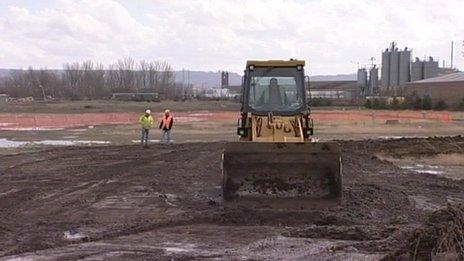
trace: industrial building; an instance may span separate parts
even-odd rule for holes
[[[435,77],[437,77],[439,72],[439,66],[438,61],[434,61],[433,57],[429,57],[429,59],[427,60],[422,61],[418,58],[416,57],[415,61],[411,63],[411,81],[417,81]]]
[[[225,87],[229,86],[229,73],[225,71],[222,71],[221,74],[221,88],[227,88]]]
[[[0,94],[0,103],[4,103],[8,102],[9,98],[9,95],[5,94]]]
[[[464,97],[464,72],[457,72],[451,74],[412,82],[407,84],[405,88],[406,96],[416,96],[422,98],[428,95],[431,99],[432,103],[445,102],[447,106],[452,107],[457,107],[462,105]]]
[[[379,87],[378,68],[374,65],[370,68],[369,72],[368,91],[366,94],[369,95],[374,95],[379,93]]]
[[[389,49],[388,47],[382,54],[381,82],[381,86],[382,90],[388,90],[393,89],[397,87],[404,86],[408,82],[410,82],[410,75],[411,51],[407,47],[402,50],[398,50],[395,42],[392,42]]]
[[[375,95],[400,96],[404,95],[404,87],[409,83],[445,75],[457,72],[457,69],[447,68],[439,68],[439,62],[432,57],[429,57],[428,60],[416,58],[414,62],[411,62],[412,51],[406,47],[402,50],[399,50],[395,42],[392,42],[389,48],[386,49],[382,52],[380,88],[376,91],[367,92],[366,95]],[[375,84],[369,82],[369,88],[375,88],[370,86]],[[375,76],[370,78],[375,79]]]
[[[372,66],[369,70],[369,74],[365,68],[358,69],[357,76],[357,85],[360,89],[361,90],[361,94],[363,97],[378,94],[379,92],[379,86],[378,69],[376,65],[372,65]]]
[[[357,86],[360,88],[362,96],[369,95],[367,94],[368,90],[368,74],[366,69],[364,68],[359,68],[357,74]]]
[[[310,97],[314,99],[321,99],[330,100],[332,105],[346,105],[357,104],[358,99],[361,97],[361,90],[358,85],[358,81],[312,81],[310,84]]]
[[[416,57],[415,61],[411,63],[411,82],[427,79],[454,73],[458,71],[453,68],[449,68],[439,67],[439,62],[433,59],[433,57],[429,57],[428,60],[421,60]]]

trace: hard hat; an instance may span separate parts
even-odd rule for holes
[[[144,112],[147,114],[151,114],[151,110],[149,109],[148,109]]]
[[[164,113],[167,114],[171,113],[170,112],[169,108],[168,110],[167,108]]]

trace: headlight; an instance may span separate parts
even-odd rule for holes
[[[302,66],[300,65],[298,65],[297,68],[298,71],[301,71],[302,70]]]
[[[252,70],[250,71],[254,70],[254,65],[250,65],[249,68],[249,70]]]

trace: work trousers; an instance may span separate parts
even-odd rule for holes
[[[162,138],[161,142],[164,143],[170,143],[171,141],[171,134],[170,132],[172,131],[168,130],[161,130],[163,131]]]
[[[147,146],[148,144],[148,139],[149,129],[142,128],[141,144],[142,145],[143,145]]]

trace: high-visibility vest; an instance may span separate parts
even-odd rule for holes
[[[165,117],[165,115],[162,119],[162,129],[169,129],[169,126],[171,122],[172,118],[172,116]]]
[[[152,128],[154,121],[151,115],[147,116],[146,115],[142,115],[139,120],[139,121],[144,129],[148,129]]]

